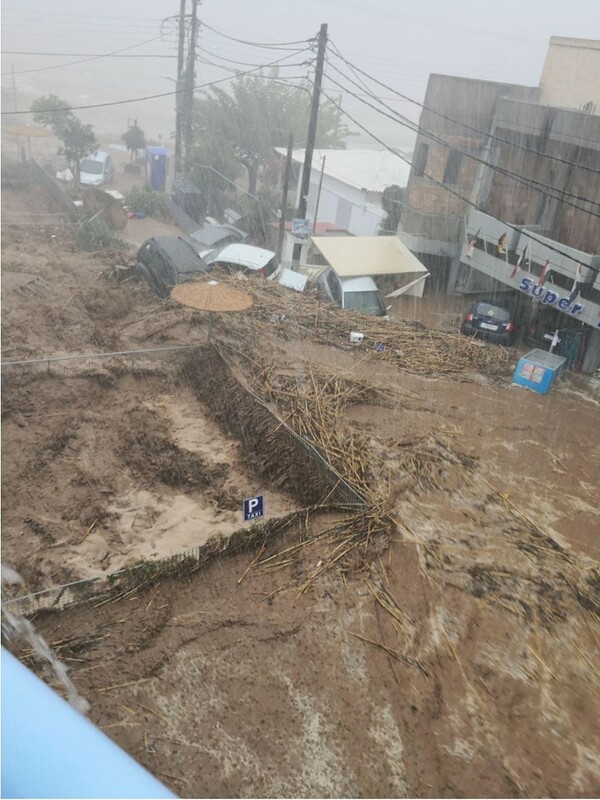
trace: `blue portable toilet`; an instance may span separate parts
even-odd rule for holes
[[[154,146],[148,146],[146,149],[146,175],[149,188],[154,191],[165,191],[166,187],[168,152],[166,148]]]

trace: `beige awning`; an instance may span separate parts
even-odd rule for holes
[[[353,277],[367,275],[379,275],[417,273],[427,273],[427,269],[410,251],[397,236],[328,236],[324,237],[312,237],[312,241],[339,277]]]

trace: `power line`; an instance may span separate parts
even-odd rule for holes
[[[375,134],[368,129],[345,110],[332,98],[323,91],[323,95],[338,108],[338,110],[359,128],[382,146],[389,152],[399,158],[410,166],[412,166],[412,162],[398,151],[391,147]],[[471,207],[480,212],[480,210],[477,204],[466,198],[448,186],[439,181],[429,174],[424,171],[423,175],[434,183]],[[500,222],[508,228],[515,231],[536,243],[541,244],[538,240],[524,229],[506,221],[497,216],[486,211],[487,216]],[[551,245],[543,244],[547,249],[576,264],[580,263],[576,258]],[[585,264],[586,268],[598,274],[600,272],[600,268]]]
[[[520,143],[512,141],[470,125],[465,122],[457,120],[413,99],[366,72],[351,62],[342,55],[332,41],[334,55],[338,57],[354,71],[358,72],[406,101],[463,128],[508,145],[569,166],[575,166],[579,169],[600,174],[600,169],[578,164],[558,156],[542,152],[536,149]]]
[[[82,18],[94,20],[101,18],[121,21],[130,20],[139,24],[141,22],[160,22],[161,18],[147,18],[116,16],[89,14],[66,13],[50,12],[45,12],[42,18],[49,18],[56,17],[72,19],[73,18]],[[35,14],[31,15],[27,12],[21,9],[17,11],[12,11],[5,8],[3,10],[4,18],[9,18],[21,16],[28,18],[38,19],[40,16]]]
[[[388,113],[365,100],[355,93],[349,90],[328,74],[329,80],[375,111],[405,127],[426,137],[443,147],[454,150],[462,155],[475,161],[513,180],[518,183],[541,193],[553,199],[566,204],[581,212],[600,219],[600,214],[580,206],[568,200],[563,196],[569,196],[593,206],[600,206],[598,202],[587,197],[564,190],[552,185],[541,182],[534,179],[521,176],[503,167],[491,163],[442,139],[416,123],[409,120],[398,112],[391,109],[374,95],[370,95],[392,113]],[[338,70],[334,65],[329,64],[347,79],[354,83],[351,78]],[[557,192],[564,197],[558,196],[549,192]]]
[[[272,49],[288,49],[288,47],[301,44],[303,45],[312,44],[314,41],[314,37],[307,39],[288,42],[280,42],[266,43],[254,42],[234,37],[227,34],[212,27],[203,21],[201,26],[224,38],[236,42],[254,47]]]
[[[57,57],[110,57],[133,58],[176,58],[176,55],[164,54],[121,54],[117,51],[112,53],[88,53],[70,52],[30,51],[8,50],[5,49],[1,52],[6,55],[27,55]],[[137,47],[142,45],[133,45]]]
[[[246,62],[228,58],[228,57],[219,55],[212,52],[202,47],[198,47],[198,50],[203,53],[207,54],[215,58],[235,64],[246,66],[259,66],[252,62]],[[214,66],[219,66],[221,65],[211,63],[213,62],[206,61],[206,63],[212,64]],[[301,66],[305,64],[297,64],[297,66]],[[288,66],[296,66],[296,64],[292,65],[285,65]]]
[[[46,112],[34,112],[37,113],[53,113],[57,111],[74,111],[115,106],[155,99],[170,96],[174,96],[185,91],[185,88],[145,96],[116,101],[78,106],[68,106],[54,109],[50,109]],[[304,52],[304,50],[297,50],[290,54],[275,60],[245,71],[237,73],[239,77],[277,64],[300,53]],[[210,87],[233,79],[234,76],[229,76],[210,82],[194,86],[194,91]],[[1,111],[0,115],[21,115],[35,113],[30,110],[19,110],[15,111]]]
[[[89,62],[101,58],[116,56],[125,52],[126,51],[137,48],[155,41],[162,38],[160,35],[145,41],[114,51],[104,54],[89,57],[74,61],[56,65],[51,65],[46,67],[17,71],[12,74],[16,75],[35,73],[56,69]]]

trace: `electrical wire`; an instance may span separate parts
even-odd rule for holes
[[[315,40],[315,36],[308,39],[286,42],[261,43],[242,39],[231,36],[209,25],[205,22],[201,21],[201,28],[205,28],[222,37],[238,43],[260,48],[275,49],[287,49],[291,46],[303,44],[302,45],[312,44]]]
[[[202,47],[197,47],[198,51],[209,55],[215,58],[235,64],[246,66],[260,66],[253,62],[245,62],[232,59],[211,52]],[[286,65],[286,67],[291,66],[303,66],[306,62],[301,63]],[[209,61],[203,62],[215,66],[222,66]]]
[[[445,148],[454,150],[462,155],[495,171],[524,186],[545,195],[550,198],[564,203],[581,212],[600,219],[600,214],[591,210],[582,207],[564,198],[568,196],[581,201],[600,208],[600,204],[596,201],[584,196],[573,193],[531,178],[523,177],[499,165],[495,165],[444,140],[418,124],[413,122],[389,107],[374,95],[371,96],[392,113],[388,113],[365,100],[355,93],[349,90],[330,75],[327,75],[328,80],[349,93],[362,103],[386,117],[435,142]],[[337,71],[353,83],[352,79],[330,64]],[[553,194],[549,192],[557,192],[558,194]]]
[[[4,111],[0,111],[0,116],[5,115],[20,115],[38,113],[53,113],[57,111],[71,111],[110,107],[160,98],[163,97],[174,96],[187,90],[183,88],[170,91],[139,97],[116,101],[78,106],[68,106],[60,108],[50,109],[46,112],[34,112],[30,110]],[[237,76],[242,76],[277,64],[300,53],[305,52],[305,50],[297,50],[290,54],[275,60],[245,71],[237,73]],[[193,91],[210,87],[233,79],[234,76],[229,76],[217,80],[194,86]]]
[[[506,176],[527,187],[567,204],[580,211],[600,218],[600,214],[588,210],[543,190],[548,190],[586,202],[594,206],[600,206],[598,202],[582,195],[576,194],[552,185],[541,182],[531,178],[524,177],[505,168],[491,163],[467,151],[461,149],[439,137],[420,125],[413,122],[399,113],[382,103],[381,99],[372,94],[370,96],[393,113],[388,113],[364,100],[356,93],[349,90],[331,76],[327,75],[328,80],[380,114],[435,142],[445,148],[454,150],[464,156],[484,165],[497,172]],[[341,74],[348,80],[354,83],[347,75]]]
[[[322,93],[326,98],[330,102],[345,116],[360,129],[388,151],[412,167],[412,162],[405,156],[390,146],[379,137],[359,122],[324,91]],[[481,210],[475,203],[436,179],[424,171],[422,176],[427,178],[437,185],[477,211]],[[515,231],[529,239],[535,243],[540,244],[542,243],[523,228],[511,223],[509,223],[497,216],[486,211],[486,215],[500,222],[508,228]],[[580,263],[576,258],[551,245],[543,244],[545,248],[576,264]],[[586,268],[596,273],[600,273],[600,267],[591,266],[586,264]]]
[[[145,41],[114,51],[105,54],[92,56],[78,60],[61,64],[40,68],[21,70],[10,74],[12,75],[19,75],[35,73],[56,69],[89,62],[102,58],[117,56],[129,50],[137,48],[158,40],[162,38],[160,35]]]
[[[103,19],[108,19],[122,21],[129,20],[136,23],[155,22],[160,22],[162,18],[141,18],[136,16],[132,17],[116,16],[89,14],[49,12],[44,12],[44,18],[58,17],[71,19],[76,18],[83,18],[92,20]],[[3,11],[4,16],[11,18],[14,16],[37,19],[38,15],[32,15],[22,9],[17,11],[7,10],[4,6]]]
[[[118,51],[111,53],[73,53],[41,51],[32,51],[2,50],[3,55],[27,55],[57,57],[110,57],[133,58],[177,58],[177,55],[161,54],[122,54]],[[15,72],[15,74],[23,74]]]
[[[437,116],[461,127],[491,139],[543,157],[569,166],[574,166],[579,169],[600,174],[600,169],[578,164],[558,156],[542,152],[524,144],[512,141],[470,125],[465,122],[457,120],[413,99],[366,72],[343,56],[337,47],[330,39],[329,41],[333,49],[333,53],[355,72],[358,72],[409,103],[413,104]]]

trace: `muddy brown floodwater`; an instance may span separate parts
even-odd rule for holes
[[[28,231],[12,227],[3,233],[3,346],[6,359],[202,343],[182,369],[172,357],[157,357],[146,367],[82,362],[79,370],[3,369],[3,560],[23,574],[28,592],[174,553],[240,529],[240,499],[264,489],[270,521],[303,508],[271,536],[256,528],[235,552],[213,547],[210,557],[165,572],[133,572],[131,588],[84,594],[75,606],[38,610],[32,621],[64,661],[96,724],[182,797],[597,796],[600,791],[600,570],[598,396],[585,378],[569,375],[545,398],[512,386],[506,371],[411,372],[369,350],[322,343],[286,309],[288,319],[274,325],[260,305],[266,288],[254,289],[256,306],[241,322],[227,318],[215,326],[220,355],[206,347],[205,319],[157,299],[135,282],[115,284],[108,275],[120,255],[80,253],[64,231]],[[449,305],[445,313],[421,308],[426,323],[445,330],[457,307]],[[11,648],[47,681],[52,677],[22,642]],[[325,467],[293,433],[315,436]],[[358,507],[339,498],[345,484],[362,493]],[[410,334],[429,338],[426,327]]]

